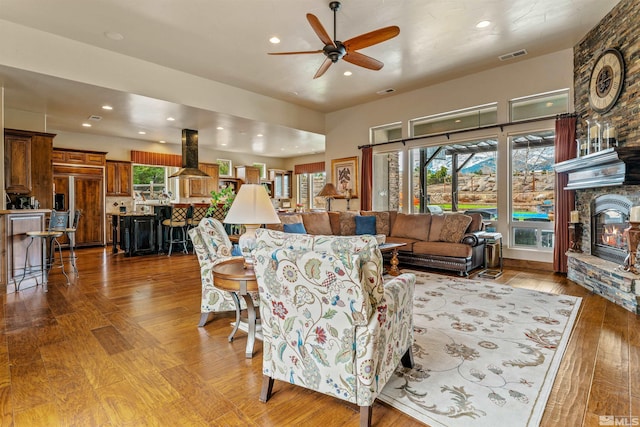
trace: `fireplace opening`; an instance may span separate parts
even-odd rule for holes
[[[629,214],[632,203],[626,197],[618,195],[603,195],[595,198],[591,207],[591,222],[592,226],[591,239],[591,254],[598,257],[620,264],[624,264],[627,254],[627,246],[624,234],[624,230],[629,227]]]

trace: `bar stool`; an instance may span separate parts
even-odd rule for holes
[[[71,264],[75,273],[78,277],[78,271],[76,263],[75,249],[76,237],[76,233],[78,226],[79,221],[83,211],[79,209],[75,211],[72,227],[66,228],[65,233],[67,236],[69,244],[70,258]]]
[[[61,244],[57,239],[64,234],[68,226],[69,212],[52,211],[50,217],[48,229],[45,231],[30,231],[25,234],[31,238],[31,240],[25,251],[25,262],[21,279],[16,286],[15,291],[19,291],[20,286],[26,275],[29,261],[29,250],[35,239],[40,239],[43,246],[40,268],[43,276],[43,288],[46,293],[48,290],[48,274],[53,265],[56,246],[58,250],[60,259],[60,266],[67,281],[67,285],[70,285],[69,278],[64,269],[64,262]],[[35,266],[30,266],[30,270]]]
[[[210,204],[204,203],[193,203],[192,206],[192,212],[190,218],[187,219],[187,236],[191,241],[191,237],[189,231],[193,228],[197,227],[202,219],[205,218],[210,207]],[[195,247],[194,252],[195,254]]]
[[[178,243],[183,244],[183,253],[188,253],[187,246],[187,238],[186,229],[188,225],[187,221],[190,204],[172,204],[171,207],[170,218],[163,221],[162,224],[168,228],[167,232],[169,248],[168,256],[171,256],[173,244]],[[176,238],[175,231],[178,230],[178,235]]]

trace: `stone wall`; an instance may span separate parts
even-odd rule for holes
[[[609,123],[616,127],[619,146],[640,146],[640,20],[636,18],[640,13],[640,0],[622,0],[574,48],[574,99],[575,111],[578,115],[576,138],[586,137],[585,119]],[[638,286],[640,276],[624,271],[614,263],[591,256],[591,223],[590,210],[591,202],[598,196],[606,194],[617,194],[625,196],[635,205],[640,205],[640,186],[614,186],[580,190],[576,190],[576,208],[580,213],[580,221],[583,226],[583,231],[581,248],[583,253],[569,253],[568,266],[568,278],[634,313],[639,313]],[[598,57],[608,48],[616,48],[622,53],[625,63],[625,81],[619,99],[612,109],[602,115],[596,112],[590,107],[588,94],[591,71]]]
[[[581,42],[574,47],[574,98],[575,110],[578,115],[577,138],[586,136],[584,120],[591,119],[601,122],[607,122],[616,127],[620,145],[628,145],[640,146],[640,18],[640,0],[621,0],[604,19],[585,36]],[[623,88],[616,105],[609,111],[601,115],[590,108],[588,95],[589,83],[592,68],[600,55],[608,48],[617,48],[623,55],[626,70]]]

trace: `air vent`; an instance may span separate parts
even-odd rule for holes
[[[384,95],[395,92],[395,89],[391,88],[386,89],[375,92],[379,95]]]
[[[514,58],[522,56],[527,55],[528,52],[524,49],[522,49],[517,51],[506,54],[499,56],[499,59],[502,61],[508,60]]]
[[[94,121],[98,121],[102,120],[102,117],[97,115],[90,115],[88,118],[88,120]]]

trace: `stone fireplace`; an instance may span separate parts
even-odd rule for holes
[[[630,200],[625,196],[614,194],[602,194],[594,198],[590,205],[591,229],[591,255],[616,263],[620,265],[624,264],[628,253],[626,240],[624,234],[625,229],[629,226],[629,215],[632,204]]]
[[[567,173],[569,178],[566,189],[576,189],[576,206],[582,226],[581,250],[568,252],[568,278],[636,314],[640,314],[640,276],[625,270],[625,264],[628,253],[627,243],[624,232],[629,225],[629,214],[631,206],[640,205],[640,180],[636,172],[640,147],[631,148],[614,148],[580,158],[573,159],[555,165],[556,171]]]

